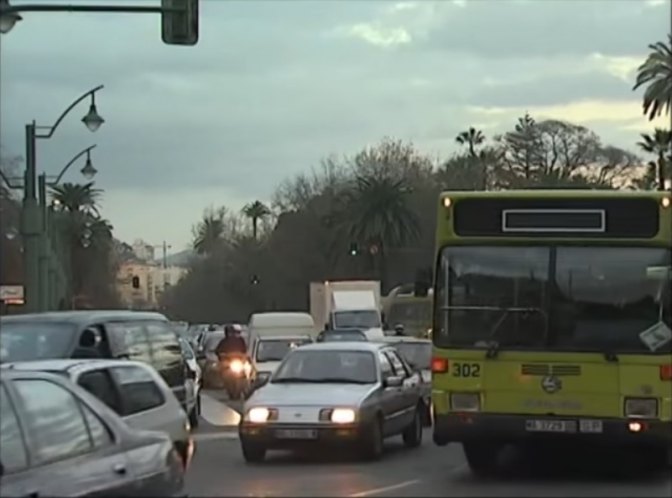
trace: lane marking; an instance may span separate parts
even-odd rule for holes
[[[414,479],[416,480],[411,480],[384,487],[376,488],[352,494],[348,495],[349,498],[358,498],[371,496],[387,492],[396,490],[410,486],[422,482],[418,479]]]
[[[239,440],[238,432],[218,432],[216,433],[198,433],[192,434],[193,440],[197,442],[201,441],[224,440]]]

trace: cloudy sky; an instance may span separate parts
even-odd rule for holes
[[[106,123],[93,135],[79,121],[88,108],[85,102],[69,115],[51,140],[38,142],[38,166],[54,175],[74,154],[96,142],[93,160],[98,170],[97,185],[105,190],[103,208],[120,238],[129,242],[140,237],[155,245],[165,240],[177,251],[187,246],[191,238],[190,228],[207,206],[225,204],[237,209],[252,199],[268,200],[280,180],[311,167],[326,155],[351,153],[388,135],[411,140],[427,153],[445,155],[454,150],[454,135],[468,126],[480,127],[489,135],[508,128],[527,110],[537,119],[552,117],[584,124],[598,132],[605,141],[632,150],[640,132],[654,128],[641,116],[641,94],[631,91],[637,65],[647,56],[647,44],[662,40],[670,29],[670,0],[447,0],[439,2],[335,1],[245,1],[201,0],[201,40],[195,48],[162,45],[158,15],[27,14],[11,33],[2,37],[0,49],[0,136],[5,154],[23,154],[23,125],[33,119],[49,126],[72,100],[96,85],[105,84],[96,101]],[[117,1],[113,3],[157,5],[159,0]],[[78,165],[63,181],[81,181]],[[11,0],[14,5],[34,2]]]

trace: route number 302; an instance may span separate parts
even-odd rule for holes
[[[457,377],[467,378],[472,377],[480,377],[481,373],[481,365],[477,363],[452,363],[452,376]]]

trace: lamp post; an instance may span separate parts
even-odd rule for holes
[[[37,192],[36,143],[37,139],[47,139],[51,138],[62,121],[74,107],[89,96],[91,100],[89,111],[82,120],[90,131],[95,132],[104,122],[103,118],[98,115],[95,103],[95,93],[105,86],[100,85],[85,93],[70,104],[51,127],[37,126],[35,122],[27,124],[25,128],[26,140],[26,165],[24,175],[24,196],[23,201],[21,231],[24,242],[24,272],[25,304],[27,312],[40,311],[47,305],[40,301],[40,296],[44,295],[44,291],[40,291],[40,286],[48,284],[40,280],[39,260],[40,256],[40,241],[42,229],[41,215],[38,203]]]
[[[40,307],[41,311],[56,309],[60,297],[64,297],[69,281],[67,277],[69,273],[64,271],[65,259],[66,255],[62,248],[59,231],[53,229],[53,211],[47,201],[47,187],[55,187],[73,164],[83,156],[87,157],[85,165],[79,172],[89,181],[97,172],[91,161],[90,153],[97,145],[93,145],[77,153],[62,169],[53,181],[49,182],[46,173],[41,174],[38,179],[38,198],[41,211],[42,225],[39,262],[40,296]]]

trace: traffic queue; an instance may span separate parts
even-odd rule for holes
[[[201,387],[225,390],[229,399],[245,401],[239,431],[243,458],[250,463],[261,461],[269,449],[299,449],[307,445],[347,443],[361,455],[380,458],[383,439],[400,433],[409,448],[421,444],[423,426],[429,422],[427,372],[432,345],[425,340],[424,365],[416,365],[394,347],[412,338],[380,336],[379,341],[369,341],[365,330],[339,329],[317,330],[310,314],[290,312],[259,313],[252,316],[247,326],[232,324],[193,329],[174,324],[159,312],[115,311],[66,311],[0,317],[2,332],[0,344],[0,496],[58,496],[81,495],[186,496],[185,477],[196,451],[193,434],[199,424]]]

